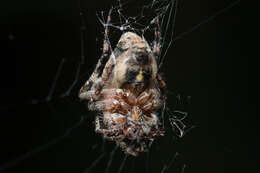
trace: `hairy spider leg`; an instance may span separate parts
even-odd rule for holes
[[[96,120],[95,121],[96,127],[95,131],[98,133],[101,133],[105,135],[110,134],[114,134],[120,132],[118,130],[114,129],[105,129],[101,128],[99,116],[96,116]]]
[[[93,101],[98,100],[100,93],[104,86],[106,81],[108,80],[113,70],[115,64],[113,54],[109,57],[111,57],[111,59],[107,61],[102,64],[102,68],[100,72],[98,77],[100,77],[101,76],[101,80],[99,80],[96,86],[95,91],[93,95]],[[108,53],[106,55],[102,55],[105,56],[108,60],[108,58],[112,51],[110,46],[109,48],[110,43],[109,42],[108,35],[109,31],[108,26],[110,23],[111,19],[111,15],[112,9],[110,9],[108,16],[107,22],[106,25],[105,34],[104,45],[104,49],[105,49],[109,50],[104,53]],[[100,75],[102,74],[102,76]]]
[[[160,74],[157,74],[156,78],[158,83],[158,86],[162,94],[162,98],[165,99],[166,99],[166,84],[162,78]]]
[[[161,36],[160,29],[159,21],[159,17],[157,16],[154,20],[155,28],[155,32],[153,47],[153,53],[157,62],[157,64],[159,64],[159,60],[161,45],[160,43],[161,39],[160,41]]]
[[[157,62],[158,65],[160,63],[159,60],[161,45],[160,40],[161,36],[160,29],[159,18],[158,16],[154,19],[155,29],[155,38],[153,46],[153,53]],[[159,88],[162,93],[164,98],[165,98],[166,86],[165,82],[163,81],[160,75],[161,74],[157,74],[156,78],[158,82]]]
[[[119,141],[124,139],[125,137],[125,135],[124,134],[120,134],[119,135],[120,131],[116,129],[102,129],[100,125],[100,120],[98,116],[96,116],[96,121],[95,119],[96,126],[95,130],[98,134],[99,133],[103,134],[104,139],[110,140],[113,141]],[[106,136],[109,135],[116,135],[117,133],[117,136]]]
[[[94,71],[91,76],[85,84],[80,90],[80,93],[82,93],[90,90],[94,82],[95,81],[101,76],[104,68],[108,60],[111,53],[111,50],[109,46],[109,40],[108,36],[109,32],[109,28],[108,25],[110,24],[111,18],[111,14],[112,10],[110,10],[108,16],[107,21],[105,25],[104,39],[103,46],[103,51],[101,56],[98,62]]]

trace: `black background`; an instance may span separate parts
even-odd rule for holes
[[[79,0],[34,1],[27,0],[23,1],[7,1],[1,4],[1,30],[0,35],[1,40],[0,65],[1,85],[0,100],[1,104],[0,127],[0,167],[9,161],[17,159],[22,155],[60,136],[84,115],[88,119],[64,139],[36,153],[32,153],[27,159],[19,161],[5,172],[81,172],[88,168],[101,152],[102,141],[100,136],[94,133],[93,118],[95,114],[88,112],[84,104],[80,103],[76,96],[79,88],[88,77],[101,53],[103,27],[97,22],[96,11],[108,10],[114,1],[107,1],[83,2],[81,6],[84,10],[84,19],[86,26],[84,47],[86,59],[81,74],[85,74],[79,81],[73,90],[70,97],[60,98],[61,94],[72,84],[81,54],[81,39],[80,28],[81,24]],[[149,158],[144,154],[135,159],[129,158],[124,170],[130,172],[160,172],[166,162],[178,151],[179,155],[168,172],[181,172],[181,165],[186,164],[185,172],[215,173],[224,172],[254,172],[256,159],[250,156],[249,148],[254,148],[249,143],[255,135],[253,123],[256,119],[255,103],[249,95],[249,72],[248,57],[242,53],[242,24],[240,24],[241,4],[238,4],[174,43],[169,50],[163,68],[164,75],[169,91],[168,99],[169,107],[173,104],[175,97],[174,93],[178,93],[184,96],[191,96],[187,110],[189,114],[186,124],[197,126],[177,142],[173,140],[170,134],[157,141],[153,146],[149,154]],[[228,5],[233,1],[212,1],[200,0],[198,1],[180,1],[176,25],[176,35],[185,31]],[[59,65],[64,57],[65,62],[51,101],[32,104],[32,100],[40,101],[46,98]],[[110,171],[114,172],[118,169],[123,157],[122,151],[117,150]],[[92,172],[103,172],[109,159],[107,154]],[[108,144],[106,150],[110,150],[113,145]]]

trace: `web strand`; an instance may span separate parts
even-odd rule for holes
[[[110,153],[109,158],[105,171],[105,173],[108,173],[111,165],[113,161],[115,153],[118,148],[117,144],[112,151]]]
[[[166,173],[172,165],[176,159],[179,154],[176,152],[173,156],[169,162],[169,163],[164,164],[162,169],[161,172],[162,173]]]
[[[126,161],[129,155],[125,154],[125,155],[121,164],[118,170],[118,173],[121,173],[124,167]]]
[[[176,36],[173,40],[176,41],[181,39],[185,36],[193,32],[199,28],[203,25],[207,23],[208,23],[213,20],[220,15],[230,9],[236,5],[238,5],[240,2],[240,0],[238,0],[234,2],[220,10],[211,16],[200,22],[192,27],[181,33]]]
[[[105,155],[107,153],[103,152],[97,157],[97,159],[93,161],[91,165],[84,171],[83,172],[83,173],[87,173],[91,172],[94,167],[100,162]]]
[[[84,121],[83,116],[81,120],[80,120],[76,123],[70,128],[66,130],[64,134],[60,136],[55,138],[47,143],[36,148],[24,154],[19,157],[0,166],[0,172],[2,172],[10,168],[15,166],[25,160],[34,156],[34,155],[46,150],[51,147],[60,142],[71,134],[72,131],[80,126]]]

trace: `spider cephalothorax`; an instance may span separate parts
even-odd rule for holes
[[[96,115],[96,132],[103,134],[104,138],[110,140],[114,141],[126,152],[133,155],[137,155],[140,152],[146,151],[148,147],[152,142],[156,136],[161,136],[164,132],[161,126],[160,120],[158,117],[159,113],[165,101],[165,97],[164,93],[165,85],[158,73],[156,59],[159,54],[160,46],[159,42],[160,36],[158,30],[155,31],[155,41],[152,50],[145,39],[132,32],[127,32],[122,35],[114,51],[109,48],[108,33],[108,28],[106,27],[105,32],[105,36],[103,49],[103,53],[97,65],[95,70],[89,79],[81,89],[79,95],[80,98],[89,100],[89,109],[102,112],[102,116]],[[110,15],[107,22],[110,23]],[[158,23],[158,19],[154,21]]]

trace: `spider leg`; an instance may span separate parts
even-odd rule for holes
[[[110,99],[106,100],[92,102],[89,102],[88,106],[89,108],[89,110],[98,111],[99,111],[108,112],[106,111],[113,112],[111,111],[116,110],[120,108],[120,104],[119,101],[113,99]]]
[[[160,86],[158,86],[162,94],[162,98],[165,99],[166,97],[166,84],[162,78],[158,73],[156,78],[158,82],[158,85]]]
[[[157,62],[158,65],[160,60],[159,59],[159,57],[161,52],[160,51],[161,45],[160,40],[161,36],[160,29],[159,21],[159,17],[158,16],[154,19],[155,27],[155,37],[153,45],[153,53]]]
[[[106,65],[104,69],[104,71],[101,78],[97,83],[95,86],[95,91],[92,96],[93,98],[93,100],[98,100],[102,89],[103,89],[104,86],[106,81],[107,81],[112,73],[113,69],[115,65],[112,59],[110,59]]]
[[[109,135],[107,134],[111,135],[115,134],[119,132],[119,130],[115,129],[102,129],[100,125],[100,120],[98,116],[96,116],[95,124],[96,126],[95,130],[97,133],[101,133],[105,135]]]
[[[154,20],[155,26],[156,24],[155,31],[155,38],[153,46],[153,53],[157,62],[158,66],[160,63],[160,53],[161,45],[160,41],[161,37],[159,21],[159,17],[157,16]],[[156,78],[158,82],[159,86],[159,88],[163,96],[163,98],[165,98],[166,86],[165,82],[164,82],[159,74],[157,74]]]
[[[160,90],[161,94],[161,97],[162,103],[163,101],[161,114],[162,120],[161,118],[163,127],[164,129],[164,117],[166,102],[166,97],[167,99],[166,94],[166,84],[163,80],[159,74],[157,74],[156,78],[159,86],[158,86]]]
[[[109,40],[108,36],[109,32],[109,27],[108,27],[110,23],[111,19],[111,16],[112,8],[109,12],[106,24],[105,25],[104,41],[103,46],[103,52],[101,57],[99,61],[95,70],[95,71],[98,75],[98,77],[100,77],[107,62],[110,54],[111,52]]]
[[[111,14],[112,10],[110,10],[108,15],[107,22],[105,25],[105,31],[104,35],[103,50],[102,55],[99,60],[94,71],[91,76],[83,86],[80,90],[79,95],[80,95],[85,92],[91,89],[91,88],[93,84],[102,74],[104,68],[109,58],[109,56],[111,52],[111,50],[109,46],[109,41],[108,36],[109,32],[109,28],[108,26],[111,20]]]
[[[115,141],[122,140],[126,137],[125,136],[124,134],[118,134],[119,132],[119,130],[115,129],[102,129],[100,125],[100,120],[98,116],[96,116],[96,127],[95,131],[98,133],[104,134],[103,135],[104,139],[110,140],[111,141]],[[108,135],[112,135],[113,136],[108,136]]]
[[[122,134],[120,135],[114,136],[110,136],[104,135],[104,139],[112,141],[120,141],[124,139],[125,137],[126,136]]]
[[[114,68],[115,64],[115,58],[113,53],[112,53],[109,60],[108,60],[106,64],[104,63],[102,66],[102,70],[99,75],[98,77],[100,77],[101,76],[101,78],[97,83],[95,86],[95,93],[93,95],[93,100],[98,100],[100,93],[104,86],[106,81],[108,80]],[[105,47],[109,50],[113,49],[108,47],[110,46],[107,34],[108,36],[108,31],[109,31],[107,26],[111,19],[111,14],[112,10],[109,11],[108,19],[105,32],[104,47],[105,49]],[[109,55],[110,54],[105,55],[108,57]],[[100,75],[102,74],[102,76]],[[111,54],[111,51],[110,52]]]

